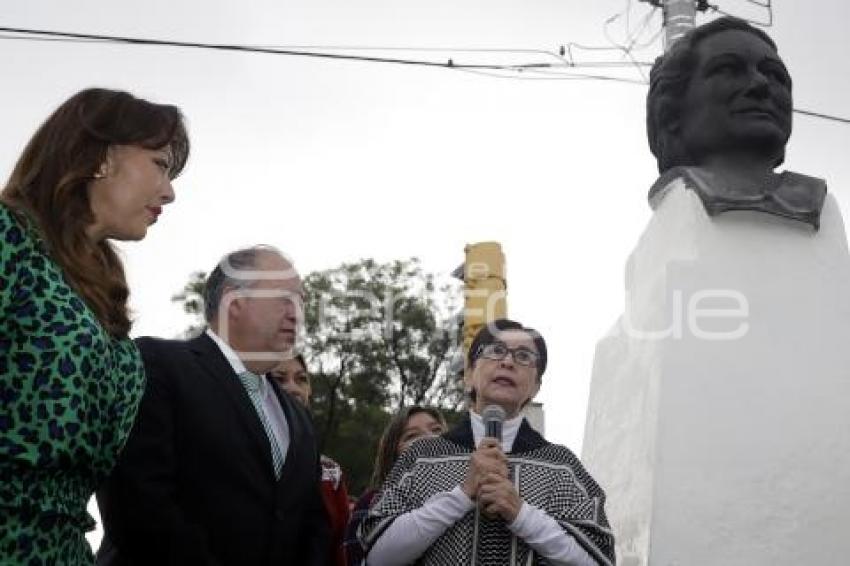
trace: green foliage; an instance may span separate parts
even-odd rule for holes
[[[174,294],[171,299],[172,302],[177,302],[182,304],[184,312],[193,316],[195,320],[181,335],[185,338],[189,338],[197,335],[205,328],[203,315],[204,307],[203,295],[207,274],[201,270],[191,273],[188,281],[181,292]]]
[[[301,348],[308,363],[313,391],[311,406],[322,451],[338,461],[348,477],[350,493],[357,495],[368,485],[378,440],[391,415],[401,407],[414,404],[436,406],[442,409],[449,420],[455,420],[463,400],[462,383],[450,371],[451,361],[457,350],[458,336],[454,315],[461,305],[461,284],[453,280],[439,283],[434,275],[423,271],[418,260],[414,258],[383,263],[368,259],[309,274],[304,278],[305,298],[304,327]],[[198,315],[199,321],[186,334],[199,331],[203,308],[202,294],[204,273],[193,273],[183,291],[173,297],[188,313]]]

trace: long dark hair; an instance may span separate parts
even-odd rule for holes
[[[172,179],[182,171],[189,154],[189,141],[180,110],[176,106],[156,104],[137,98],[126,92],[97,88],[91,88],[77,93],[61,105],[37,130],[23,151],[0,197],[22,222],[35,228],[43,238],[50,256],[61,267],[68,282],[79,293],[107,331],[115,337],[128,336],[131,325],[127,304],[129,293],[122,263],[109,241],[91,242],[85,229],[95,221],[89,204],[88,186],[107,157],[109,147],[115,145],[135,145],[150,149],[168,148],[173,159],[169,174]]]
[[[415,405],[403,408],[393,416],[384,431],[379,442],[371,482],[371,487],[378,490],[381,486],[398,458],[398,446],[405,428],[409,419],[413,416],[420,413],[426,413],[442,424],[443,428],[446,429],[446,422],[440,411],[434,408]]]

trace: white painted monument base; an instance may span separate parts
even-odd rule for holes
[[[619,566],[769,566],[850,563],[850,260],[842,219],[834,198],[826,196],[819,232],[804,223],[757,212],[735,211],[709,218],[698,196],[678,179],[658,206],[626,268],[626,311],[609,335],[597,344],[583,454],[588,469],[607,492],[607,512],[616,534]]]
[[[528,421],[533,430],[545,437],[545,415],[543,405],[541,402],[536,402],[532,401],[522,409],[522,414]]]

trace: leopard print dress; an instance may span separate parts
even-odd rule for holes
[[[139,352],[132,340],[111,338],[77,293],[67,283],[60,268],[51,260],[36,230],[0,202],[0,564],[33,565],[91,565],[95,561],[84,534],[95,525],[85,509],[90,496],[113,467],[131,429],[144,386],[144,373]]]

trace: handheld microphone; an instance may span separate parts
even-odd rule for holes
[[[501,406],[495,405],[489,405],[482,411],[482,418],[485,428],[485,437],[496,438],[501,444],[502,438],[502,433],[503,423],[506,418],[506,412]]]

